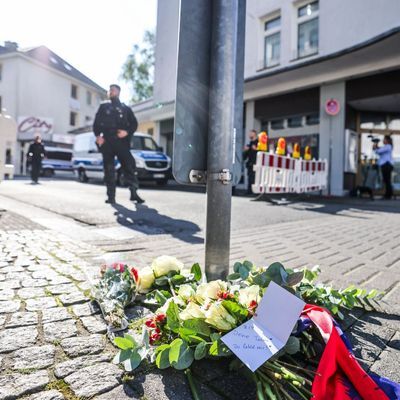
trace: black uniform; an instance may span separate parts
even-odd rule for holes
[[[28,150],[28,161],[30,162],[31,166],[31,178],[33,182],[37,183],[39,178],[40,173],[42,164],[42,160],[45,156],[45,149],[42,143],[35,142],[30,145],[30,146]]]
[[[254,150],[253,147],[258,145],[258,139],[254,139],[256,140],[251,140],[246,146],[250,148],[244,152],[244,160],[248,160],[246,161],[246,165],[248,176],[248,186],[247,193],[250,194],[252,193],[251,186],[254,182],[255,178],[255,173],[253,167],[256,163],[257,155],[257,150]]]
[[[111,101],[101,104],[95,118],[93,129],[95,135],[98,136],[102,134],[105,140],[104,144],[99,149],[103,156],[104,177],[107,188],[107,195],[109,200],[115,201],[116,180],[114,160],[116,156],[121,164],[125,179],[131,192],[131,200],[139,200],[137,193],[138,183],[135,161],[130,151],[130,144],[133,133],[136,131],[138,124],[133,112],[129,107],[119,101],[119,99],[112,99]],[[125,130],[129,133],[127,137],[120,139],[117,135],[118,130]]]

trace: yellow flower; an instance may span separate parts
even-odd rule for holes
[[[203,311],[199,305],[193,302],[189,302],[186,308],[178,315],[181,320],[185,320],[199,318],[204,319],[205,317],[204,311]]]
[[[214,300],[218,298],[218,293],[222,291],[226,291],[227,289],[227,283],[220,280],[215,280],[217,281],[212,281],[208,283],[204,283],[198,286],[196,293],[196,294],[202,301],[210,299]]]
[[[152,286],[155,280],[155,277],[152,268],[151,268],[147,266],[139,271],[139,279],[137,285],[137,289],[139,293],[147,293]]]
[[[238,298],[239,302],[240,303],[248,309],[252,302],[256,302],[258,304],[260,300],[260,287],[257,285],[253,285],[248,287],[240,289]]]
[[[236,322],[235,318],[231,316],[227,310],[223,307],[221,303],[215,302],[209,308],[206,312],[206,317],[205,322],[212,326],[221,331],[229,331],[236,327]]]
[[[179,272],[184,266],[185,265],[174,257],[163,255],[153,260],[151,267],[154,272],[155,277],[157,278],[161,276],[167,275],[170,271],[174,271]]]

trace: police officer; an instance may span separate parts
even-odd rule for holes
[[[39,179],[40,174],[42,165],[42,160],[46,154],[45,149],[42,143],[40,135],[37,135],[34,140],[34,142],[30,145],[28,151],[28,161],[31,165],[31,179],[33,184],[37,184]]]
[[[120,89],[119,85],[111,84],[109,91],[109,101],[101,104],[97,112],[93,126],[93,130],[96,137],[96,142],[103,157],[104,178],[107,188],[107,198],[106,203],[115,204],[116,183],[115,166],[114,161],[116,155],[121,165],[125,178],[131,193],[130,200],[142,203],[145,201],[136,193],[139,187],[137,175],[135,161],[130,151],[130,145],[133,134],[136,130],[138,124],[133,112],[129,107],[119,101]]]

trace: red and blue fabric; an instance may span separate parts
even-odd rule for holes
[[[321,307],[310,305],[306,305],[299,321],[298,332],[308,328],[311,323],[315,325],[321,334],[326,346],[317,369],[314,381],[312,386],[313,400],[400,400],[400,385],[393,382],[387,379],[374,374],[367,374],[356,360],[352,351],[350,343],[340,328],[336,323],[327,310]]]

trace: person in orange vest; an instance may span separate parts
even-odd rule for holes
[[[249,132],[249,142],[245,145],[243,155],[243,160],[246,161],[246,166],[247,170],[248,180],[247,194],[252,194],[252,190],[251,187],[254,182],[255,178],[255,173],[253,168],[256,163],[257,155],[257,150],[258,142],[257,133],[254,129]]]

